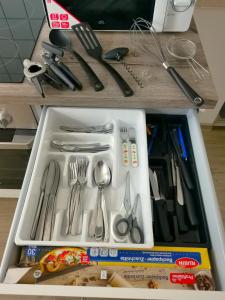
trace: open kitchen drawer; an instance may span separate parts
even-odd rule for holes
[[[195,110],[171,110],[162,109],[158,110],[149,110],[147,113],[171,114],[186,115],[189,127],[198,176],[209,230],[212,247],[210,251],[210,255],[213,268],[213,274],[216,282],[217,292],[206,292],[194,291],[153,289],[113,288],[60,286],[40,285],[0,284],[0,295],[25,295],[48,296],[75,297],[79,298],[83,297],[92,298],[139,299],[191,299],[225,299],[225,235],[214,188],[208,162],[200,127]],[[28,189],[36,158],[38,148],[41,137],[47,109],[45,108],[42,113],[35,140],[20,196],[3,258],[0,273],[0,281],[3,282],[7,269],[17,261],[19,256],[19,249],[14,243],[19,221],[24,206],[24,202]]]

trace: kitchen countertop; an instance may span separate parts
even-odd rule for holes
[[[182,93],[164,69],[153,56],[141,53],[138,49],[133,50],[134,46],[131,43],[130,38],[128,33],[112,33],[106,32],[96,33],[105,51],[122,46],[129,47],[131,50],[126,62],[131,65],[136,74],[141,78],[144,84],[144,89],[140,88],[127,72],[121,63],[114,63],[115,67],[127,81],[133,89],[135,93],[133,97],[124,97],[119,89],[105,69],[93,59],[89,57],[74,37],[74,32],[69,32],[71,38],[73,38],[73,46],[90,64],[104,83],[105,89],[99,92],[95,92],[89,84],[83,71],[75,60],[66,52],[63,60],[79,78],[83,84],[83,90],[74,92],[69,90],[63,91],[59,91],[49,86],[45,87],[46,98],[42,99],[33,86],[26,81],[21,84],[0,84],[0,104],[8,104],[12,103],[35,105],[33,104],[72,106],[93,107],[118,107],[141,108],[168,107],[184,108],[193,107],[191,103]],[[206,80],[196,81],[193,71],[187,63],[182,61],[177,69],[191,85],[205,100],[204,108],[213,108],[217,102],[217,96],[213,82],[210,76]],[[160,38],[164,48],[169,38],[173,36],[181,36],[194,41],[197,45],[197,53],[196,58],[203,66],[207,66],[206,60],[200,39],[198,34],[191,30],[184,33],[160,33]],[[37,61],[42,61],[40,56],[41,50],[40,41],[48,41],[49,27],[45,24],[38,40],[32,60]]]

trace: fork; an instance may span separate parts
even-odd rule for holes
[[[128,136],[128,131],[127,127],[121,127],[120,130],[120,136],[122,140],[122,161],[124,166],[129,166],[129,157]]]
[[[83,211],[83,202],[81,198],[81,194],[83,189],[87,182],[87,171],[89,163],[89,161],[87,157],[83,156],[82,157],[78,157],[77,162],[77,182],[78,186],[77,191],[77,196],[75,199],[73,206],[73,213],[71,225],[71,234],[74,235],[80,234],[80,222],[82,225]]]
[[[66,213],[66,226],[65,235],[66,235],[70,234],[71,230],[72,212],[72,208],[73,198],[74,200],[77,184],[77,159],[75,159],[75,161],[69,163],[68,169],[69,181],[69,185],[71,188],[70,192],[70,196],[68,202]]]

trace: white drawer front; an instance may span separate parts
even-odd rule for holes
[[[160,290],[120,288],[81,287],[63,286],[40,286],[26,285],[0,284],[0,295],[30,295],[43,296],[68,297],[85,297],[89,298],[129,299],[156,299],[187,300],[194,299],[198,300],[225,299],[225,238],[220,214],[209,167],[197,115],[191,110],[183,111],[185,110],[159,110],[152,113],[186,114],[190,129],[192,142],[202,193],[212,244],[212,251],[211,255],[213,260],[213,269],[219,290],[221,291],[213,292],[183,291],[173,290]],[[17,247],[14,245],[15,235],[19,221],[33,168],[37,152],[38,145],[41,137],[42,129],[46,111],[44,109],[39,125],[23,186],[6,247],[1,267],[0,280],[3,281],[7,269],[17,258]]]

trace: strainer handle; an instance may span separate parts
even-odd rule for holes
[[[182,77],[173,67],[169,66],[166,69],[167,71],[185,95],[194,105],[198,107],[201,106],[204,102],[204,101],[197,93],[197,92],[192,89],[192,88]]]

